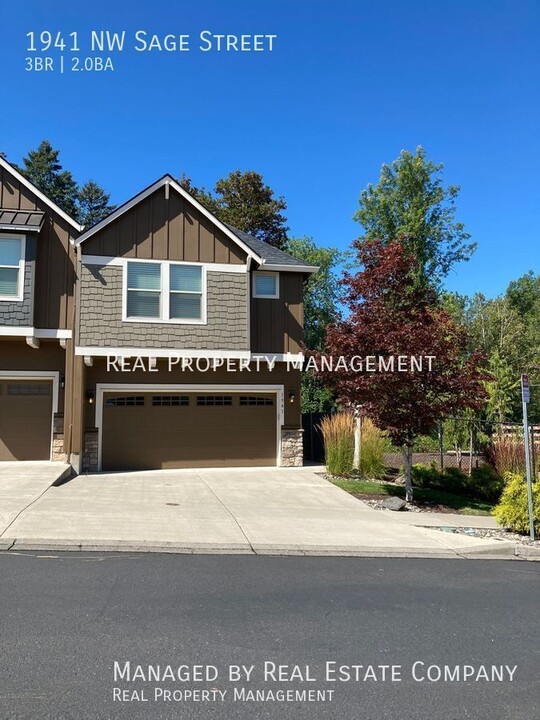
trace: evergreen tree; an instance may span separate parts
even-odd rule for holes
[[[23,158],[23,167],[19,170],[52,201],[73,218],[77,218],[78,213],[77,208],[78,190],[77,185],[71,173],[63,168],[59,161],[59,150],[55,150],[48,140],[43,140],[37,149],[29,152],[27,157]]]
[[[89,179],[78,192],[78,220],[87,229],[95,225],[113,211],[116,206],[109,204],[110,194],[106,193],[95,181]]]

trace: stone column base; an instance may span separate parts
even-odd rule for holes
[[[288,467],[299,467],[303,465],[303,429],[282,429],[281,434],[281,466]]]
[[[84,433],[84,447],[82,461],[82,473],[92,473],[98,471],[98,435],[97,431],[89,431]]]

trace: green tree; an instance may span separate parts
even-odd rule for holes
[[[308,278],[304,285],[304,322],[305,344],[309,350],[323,350],[327,326],[337,321],[340,316],[339,306],[340,288],[337,268],[344,259],[345,254],[333,247],[318,247],[311,237],[289,238],[284,249],[289,253],[309,266],[319,266],[319,271]],[[302,412],[324,412],[329,410],[335,405],[331,391],[323,385],[322,381],[309,373],[303,372],[301,379],[301,398]]]
[[[116,206],[109,203],[110,199],[110,195],[93,180],[88,180],[78,192],[77,201],[78,206],[77,211],[78,221],[88,229],[99,222],[114,210]]]
[[[477,246],[469,242],[470,236],[465,230],[463,224],[456,221],[456,202],[459,192],[459,186],[444,186],[442,177],[443,165],[435,163],[428,159],[423,148],[418,146],[415,153],[404,150],[391,165],[383,164],[378,185],[369,184],[361,194],[359,202],[360,206],[354,217],[361,224],[368,239],[381,239],[386,245],[398,238],[404,238],[406,247],[416,258],[414,273],[417,284],[431,283],[438,287],[455,263],[469,259]]]
[[[261,175],[257,172],[236,170],[224,178],[217,181],[213,193],[205,189],[193,186],[189,178],[183,175],[179,181],[183,188],[200,202],[220,220],[276,247],[283,248],[287,239],[286,218],[283,214],[287,207],[283,196],[276,197],[271,187],[265,184]]]
[[[37,149],[29,152],[23,160],[23,165],[20,169],[23,175],[36,185],[47,197],[72,217],[76,218],[78,213],[77,202],[78,188],[71,172],[64,170],[59,161],[59,150],[54,149],[48,140],[43,140]]]

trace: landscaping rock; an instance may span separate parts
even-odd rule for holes
[[[389,510],[395,511],[399,511],[403,510],[406,506],[406,501],[398,497],[393,496],[385,499],[380,502],[380,506]]]

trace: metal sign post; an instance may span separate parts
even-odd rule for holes
[[[521,378],[521,388],[523,412],[523,425],[525,452],[526,473],[527,485],[528,507],[530,534],[531,540],[535,540],[535,535],[532,492],[532,485],[529,442],[529,432],[527,412],[527,405],[530,400],[530,390],[528,376],[522,373]]]

